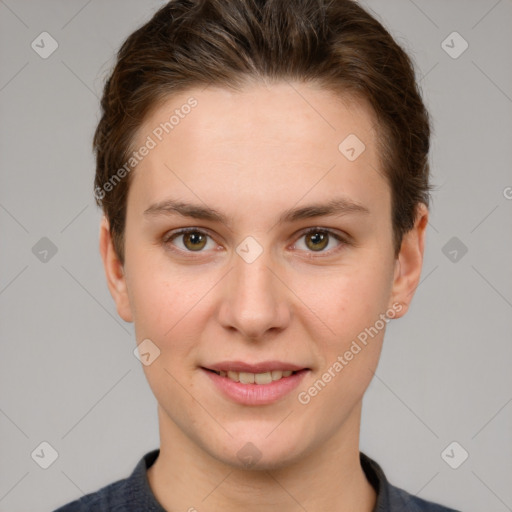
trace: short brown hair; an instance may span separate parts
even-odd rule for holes
[[[337,94],[352,94],[368,102],[376,114],[382,171],[391,187],[393,239],[396,257],[400,249],[403,235],[413,227],[417,204],[422,201],[428,208],[430,192],[428,155],[430,142],[430,117],[423,103],[410,58],[380,23],[353,0],[172,0],[156,12],[150,20],[128,37],[119,50],[114,70],[106,82],[101,102],[102,114],[94,136],[93,146],[96,156],[95,197],[109,221],[113,244],[120,261],[124,262],[124,235],[127,195],[133,173],[129,173],[106,193],[104,186],[129,159],[137,131],[152,108],[174,94],[195,86],[208,84],[239,89],[250,79],[312,81]]]

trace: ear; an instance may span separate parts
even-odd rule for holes
[[[403,307],[395,316],[395,318],[401,318],[407,312],[417,287],[419,283],[422,270],[425,240],[426,230],[429,212],[427,207],[424,203],[419,203],[416,208],[416,215],[414,227],[404,235],[399,254],[396,260],[394,278],[393,282],[390,306],[395,303],[400,303]]]
[[[126,280],[123,267],[115,251],[110,232],[109,223],[104,215],[100,225],[99,248],[103,263],[108,287],[113,298],[116,304],[118,314],[125,322],[132,322],[133,318],[127,291]]]

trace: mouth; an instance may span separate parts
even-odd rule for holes
[[[278,381],[298,373],[307,371],[308,367],[300,370],[274,370],[256,373],[243,371],[223,370],[217,370],[206,368],[203,369],[214,373],[221,377],[225,377],[231,380],[231,381],[243,384],[251,384],[266,385],[276,381]]]
[[[235,403],[246,406],[253,406],[268,405],[279,401],[289,395],[303,380],[310,369],[296,365],[276,361],[254,364],[249,364],[238,361],[220,363],[206,367],[200,367],[209,380],[220,393],[224,397]]]

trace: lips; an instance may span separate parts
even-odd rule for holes
[[[224,361],[210,365],[202,367],[207,370],[211,370],[217,372],[228,372],[230,371],[240,373],[240,372],[247,373],[258,374],[276,371],[287,371],[296,372],[305,369],[310,369],[305,367],[281,361],[268,361],[251,364],[240,361]]]
[[[260,363],[250,364],[237,361],[227,361],[200,368],[203,373],[220,393],[226,398],[235,403],[248,406],[268,405],[283,399],[295,389],[310,371],[310,369],[297,365],[280,361],[268,361]]]

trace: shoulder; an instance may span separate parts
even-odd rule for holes
[[[128,501],[128,495],[126,487],[126,483],[127,479],[123,479],[112,483],[102,488],[95,492],[88,494],[57,509],[53,512],[82,512],[94,510],[103,511],[112,511],[119,512],[127,510]]]
[[[389,486],[390,510],[400,512],[459,512],[457,510],[429,501],[423,499],[411,494],[404,490],[391,485]]]
[[[87,512],[91,511],[98,512],[132,512],[143,510],[147,512],[160,512],[163,510],[158,503],[151,490],[147,478],[146,471],[153,463],[156,459],[159,453],[159,449],[148,453],[142,457],[129,477],[109,484],[92,493],[86,494],[79,499],[66,504],[55,510],[54,512]]]
[[[368,480],[375,490],[377,495],[377,501],[373,512],[461,512],[433,502],[427,501],[412,494],[389,483],[384,472],[378,463],[360,451],[360,459],[362,468],[365,473]]]

